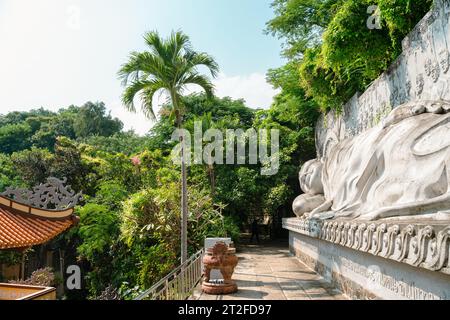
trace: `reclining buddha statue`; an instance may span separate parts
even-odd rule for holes
[[[294,201],[293,210],[298,217],[321,219],[343,218],[368,221],[394,217],[408,217],[422,215],[428,215],[450,211],[450,101],[422,101],[403,105],[395,108],[383,122],[355,137],[338,142],[330,148],[325,157],[307,162],[301,169],[299,177],[301,187],[305,194],[301,195]]]

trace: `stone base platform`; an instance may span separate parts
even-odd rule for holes
[[[202,290],[205,294],[214,295],[224,295],[236,293],[238,290],[237,284],[232,281],[229,282],[219,283],[203,282],[202,286]]]
[[[190,300],[244,301],[299,300],[347,300],[347,297],[333,287],[320,276],[290,254],[288,248],[288,242],[283,240],[275,242],[265,243],[261,245],[241,245],[238,249],[239,264],[236,268],[233,278],[237,283],[239,289],[236,293],[229,295],[208,295],[202,292],[201,285],[196,288]]]
[[[438,223],[434,225],[387,222],[368,223],[341,221],[311,221],[294,218],[283,220],[284,227],[290,231],[289,243],[291,252],[303,262],[321,275],[335,287],[352,299],[423,300],[450,300],[450,228],[448,224]]]

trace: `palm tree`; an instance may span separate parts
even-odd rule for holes
[[[153,98],[157,93],[164,92],[168,95],[171,103],[170,110],[171,114],[175,119],[177,128],[182,128],[183,117],[185,110],[182,101],[183,94],[189,85],[198,85],[203,89],[208,97],[213,97],[214,87],[209,77],[200,74],[197,67],[202,66],[207,68],[213,77],[217,76],[219,69],[218,65],[212,57],[205,53],[198,53],[193,50],[188,36],[179,31],[173,33],[166,39],[162,39],[157,32],[149,32],[145,34],[144,38],[149,50],[144,52],[132,52],[128,62],[124,64],[118,74],[123,81],[124,91],[122,98],[124,105],[129,111],[136,112],[134,101],[138,95],[142,103],[140,108],[149,119],[155,120]],[[181,156],[181,257],[182,264],[187,260],[187,222],[188,218],[187,185],[187,170],[184,155],[184,139],[180,136],[180,143],[182,147]]]

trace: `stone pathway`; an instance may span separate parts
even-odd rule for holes
[[[287,247],[287,243],[273,244],[267,246],[247,246],[241,247],[238,253],[239,263],[235,271],[233,278],[238,283],[239,290],[236,294],[224,296],[212,296],[201,293],[199,288],[191,299],[198,300],[320,300],[342,300],[347,299],[345,295],[333,288],[320,276],[310,269],[296,258],[291,256]]]

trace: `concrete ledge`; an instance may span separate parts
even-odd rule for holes
[[[412,266],[450,275],[450,226],[448,221],[408,221],[403,219],[398,221],[359,222],[338,219],[326,221],[311,219],[304,219],[292,218],[283,220],[283,227],[292,232],[323,240],[341,246],[402,263]]]
[[[322,239],[318,236],[303,234],[297,231],[290,230],[289,240],[291,253],[317,272],[345,294],[352,299],[427,300],[445,300],[450,299],[450,276],[441,272],[435,272],[389,259],[366,252],[362,252],[351,248]]]
[[[32,286],[26,285],[10,284],[0,283],[0,300],[56,300],[56,288],[50,287]]]

